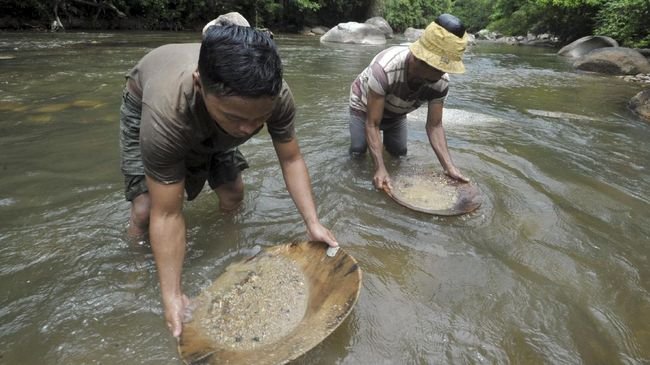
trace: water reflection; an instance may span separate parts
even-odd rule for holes
[[[626,102],[640,86],[601,76],[573,72],[567,62],[545,49],[482,45],[472,48],[467,58],[467,74],[453,76],[445,122],[452,157],[460,169],[478,184],[486,199],[477,212],[462,217],[438,218],[408,211],[375,191],[370,180],[373,169],[370,159],[348,159],[347,102],[350,83],[380,48],[321,45],[317,39],[280,35],[276,38],[286,66],[285,74],[298,104],[298,136],[314,185],[321,218],[364,269],[364,285],[357,307],[340,329],[295,364],[494,363],[575,363],[640,364],[650,360],[650,269],[646,247],[650,237],[648,165],[650,126],[626,111]],[[40,34],[6,33],[0,38],[0,54],[12,53],[16,58],[0,60],[0,278],[3,295],[0,299],[0,363],[40,364],[44,363],[77,364],[108,363],[179,364],[175,343],[164,326],[153,260],[147,248],[131,248],[122,237],[129,207],[123,201],[117,149],[117,118],[123,75],[146,51],[162,43],[195,41],[198,35],[187,33],[88,33]],[[196,295],[229,263],[271,244],[305,238],[304,226],[289,197],[267,133],[263,132],[241,148],[252,166],[244,175],[247,191],[244,208],[233,216],[218,212],[216,196],[207,192],[186,206],[189,248],[183,280],[189,295]],[[410,115],[409,151],[439,167],[427,145],[423,110]],[[395,170],[401,161],[387,158],[388,168]]]

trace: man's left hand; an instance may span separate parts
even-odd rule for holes
[[[455,166],[451,166],[446,172],[445,170],[445,174],[454,179],[463,182],[468,183],[470,180],[461,174],[461,173]]]
[[[310,240],[318,241],[322,241],[326,243],[331,247],[338,247],[339,245],[334,236],[330,231],[319,223],[315,223],[307,226],[307,230],[308,234]]]

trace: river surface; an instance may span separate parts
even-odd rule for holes
[[[348,319],[324,342],[293,363],[298,364],[644,364],[650,363],[650,125],[628,112],[626,102],[642,88],[613,77],[578,73],[551,49],[482,44],[472,47],[465,56],[467,73],[453,76],[444,119],[450,151],[457,166],[480,187],[485,202],[476,212],[464,216],[441,218],[407,210],[373,188],[371,159],[351,160],[348,156],[347,102],[350,83],[382,47],[321,45],[317,38],[277,35],[276,40],[285,64],[285,75],[298,104],[297,135],[309,169],[322,223],[332,230],[345,250],[358,260],[364,274],[360,299]],[[131,246],[123,236],[130,206],[124,201],[118,149],[118,115],[124,73],[152,48],[166,43],[199,41],[199,33],[0,33],[0,56],[0,75],[0,364],[180,364],[175,342],[164,324],[155,267],[149,247]],[[232,216],[219,212],[216,195],[207,190],[185,207],[189,244],[182,281],[187,294],[194,297],[231,263],[267,246],[306,238],[303,222],[286,191],[268,134],[264,131],[241,147],[251,166],[243,175],[247,191],[243,209]],[[386,159],[390,171],[415,161],[436,172],[442,169],[427,145],[423,109],[410,115],[409,159]]]

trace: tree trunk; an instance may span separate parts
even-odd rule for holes
[[[370,0],[369,3],[368,9],[367,18],[375,17],[376,16],[383,16],[384,0]]]
[[[93,28],[97,28],[97,23],[99,16],[103,9],[100,7],[99,6],[93,18],[93,23],[92,21]]]
[[[115,6],[111,1],[105,2],[107,1],[103,1],[99,3],[87,1],[85,0],[70,0],[70,1],[90,6],[97,7],[101,9],[109,9],[113,11],[120,17],[126,17],[126,14],[125,14],[116,7]]]
[[[61,0],[57,0],[54,5],[54,16],[55,20],[54,20],[52,25],[51,26],[51,31],[65,30],[65,29],[60,19],[58,14],[58,10]]]

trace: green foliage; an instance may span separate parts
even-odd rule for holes
[[[414,4],[415,0],[407,0],[401,1],[391,0],[387,0],[384,11],[384,17],[392,27],[396,31],[402,30],[410,26],[412,27],[421,28],[425,22],[423,18],[421,9]]]
[[[476,32],[487,27],[494,8],[494,2],[491,0],[456,0],[453,4],[451,13],[461,19],[469,32]]]
[[[318,10],[321,6],[321,5],[318,1],[308,0],[295,0],[295,5],[297,8],[301,10],[314,11]]]
[[[361,19],[366,16],[367,11],[373,2],[378,0],[320,0],[321,6],[321,19],[323,14],[329,17],[338,17],[338,19],[329,18],[329,23],[351,20],[360,20],[364,21],[367,19]]]
[[[285,14],[283,24],[286,25],[299,27],[305,25],[319,25],[334,26],[340,22],[355,21],[365,21],[367,11],[371,4],[372,0],[315,0],[307,1],[313,5],[307,4],[306,0],[284,0],[289,2],[284,10]]]
[[[536,26],[543,11],[543,8],[533,1],[521,0],[498,0],[495,4],[495,11],[491,17],[491,22],[487,28],[494,30],[506,35],[525,35],[532,28]]]
[[[554,35],[564,42],[572,41],[586,35],[591,35],[595,26],[595,20],[597,8],[590,5],[584,4],[581,6],[569,8],[553,5],[546,6],[540,14],[539,22],[535,26],[531,28],[531,32],[536,34],[549,33]]]
[[[439,0],[435,1],[427,0],[386,0],[384,7],[384,17],[395,31],[402,31],[408,27],[423,28],[436,18],[440,14],[449,12],[451,8],[451,0]]]
[[[128,21],[123,24],[150,29],[198,29],[218,15],[237,10],[255,26],[298,30],[301,26],[319,24],[332,26],[340,22],[365,20],[369,9],[379,3],[385,18],[396,32],[409,27],[423,28],[440,14],[449,12],[459,17],[471,33],[486,28],[498,31],[506,35],[524,35],[529,32],[538,34],[548,32],[567,42],[585,35],[596,34],[610,36],[623,45],[631,47],[650,47],[650,0],[0,0],[0,28],[16,29],[22,27],[47,29],[53,20],[55,7],[65,27],[69,29],[74,24],[83,27],[117,27],[125,14]]]
[[[609,0],[540,0],[537,2],[541,5],[551,5],[566,9],[575,8],[590,7],[599,6],[602,4],[607,2]]]
[[[498,0],[495,4],[495,8],[492,14],[489,29],[498,31],[506,35],[524,35],[530,32],[535,34],[550,33],[565,41],[572,40],[592,33],[595,25],[595,19],[598,9],[595,5],[599,0],[541,0],[537,1],[527,0]]]
[[[604,3],[598,14],[598,25],[596,32],[599,34],[607,35],[615,39],[624,46],[645,48],[650,46],[650,1],[646,0],[617,0]]]

